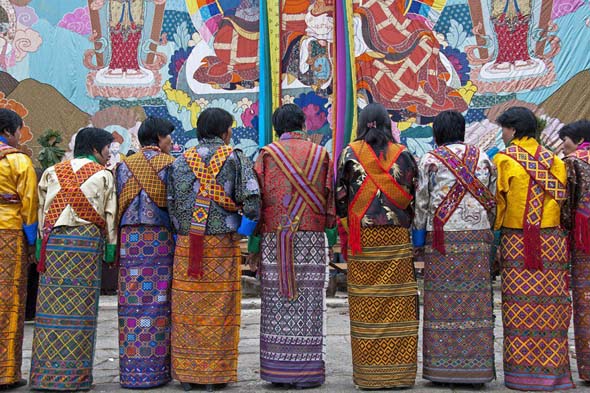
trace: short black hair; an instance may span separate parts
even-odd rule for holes
[[[199,116],[197,122],[197,130],[196,130],[198,139],[219,137],[221,138],[233,124],[233,118],[231,114],[225,110],[220,108],[206,108]]]
[[[138,131],[138,138],[141,146],[157,146],[159,142],[159,137],[163,138],[169,135],[174,131],[175,127],[171,122],[165,119],[153,117],[149,116],[143,121]]]
[[[104,147],[111,144],[114,140],[113,135],[104,129],[92,127],[87,127],[79,131],[76,136],[74,150],[74,157],[92,155],[94,151],[101,152]]]
[[[499,116],[496,121],[501,127],[514,128],[515,130],[515,138],[529,137],[536,138],[538,125],[537,119],[534,113],[529,109],[524,107],[516,106],[508,109]]]
[[[461,113],[452,110],[448,110],[440,113],[436,116],[433,122],[433,133],[436,144],[440,146],[444,144],[458,142],[463,142],[465,137],[465,119]]]
[[[15,112],[9,109],[4,108],[0,108],[0,133],[5,131],[12,135],[14,135],[19,128],[23,126],[23,121],[21,117]]]
[[[575,122],[567,124],[559,130],[559,137],[564,141],[565,137],[569,137],[574,143],[578,144],[584,142],[590,142],[590,121],[586,120],[580,120]]]
[[[272,116],[272,124],[278,136],[281,136],[283,133],[303,130],[306,119],[305,115],[301,108],[295,104],[286,104],[276,109]]]
[[[357,140],[363,140],[371,146],[375,152],[384,150],[390,142],[395,142],[393,136],[391,126],[391,119],[387,111],[383,105],[376,103],[370,103],[361,111],[358,118],[357,133]]]

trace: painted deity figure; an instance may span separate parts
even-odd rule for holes
[[[334,20],[333,15],[334,5],[332,0],[301,1],[295,0],[284,0],[282,8],[283,21],[281,32],[282,45],[285,49],[282,60],[283,68],[286,75],[286,82],[289,84],[297,80],[317,92],[326,94],[332,80],[331,45],[333,41]]]
[[[241,88],[253,88],[259,77],[258,49],[259,33],[259,5],[257,0],[244,0],[237,4],[230,2],[220,2],[216,6],[223,14],[213,40],[214,55],[203,57],[201,66],[194,72],[193,76],[196,81],[229,90],[233,90]],[[210,7],[208,4],[202,7]]]
[[[531,22],[531,0],[504,0],[504,1],[492,1],[492,23],[497,39],[497,46],[498,50],[494,67],[498,70],[507,69],[508,71],[512,63],[517,69],[524,68],[534,67],[535,63],[531,58],[529,52],[528,35]]]
[[[144,0],[110,0],[109,5],[109,23],[111,47],[111,58],[107,75],[112,76],[140,77],[145,75],[139,66],[139,52],[144,24]]]

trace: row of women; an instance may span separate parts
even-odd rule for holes
[[[491,258],[496,246],[502,269],[502,307],[505,385],[519,390],[551,390],[572,388],[567,336],[571,315],[568,282],[571,261],[578,368],[581,380],[590,380],[590,122],[575,122],[560,130],[566,157],[564,161],[537,142],[537,118],[527,108],[511,107],[497,119],[507,148],[492,160],[480,149],[463,143],[466,123],[458,112],[442,112],[432,124],[437,148],[423,156],[418,164],[407,150],[393,140],[388,112],[379,104],[369,104],[359,115],[358,138],[341,152],[335,176],[328,151],[307,139],[304,112],[290,103],[276,110],[272,120],[279,139],[262,149],[254,165],[238,150],[230,147],[232,116],[221,108],[205,109],[197,121],[198,144],[175,159],[170,156],[172,125],[163,119],[148,118],[138,131],[142,149],[119,165],[114,174],[104,168],[112,136],[102,129],[83,128],[76,137],[74,158],[48,168],[37,184],[30,159],[16,149],[22,120],[13,112],[0,109],[0,326],[0,386],[20,384],[26,263],[36,258],[40,276],[30,376],[32,388],[50,390],[91,389],[102,259],[112,263],[118,256],[120,384],[130,389],[160,386],[175,377],[187,391],[196,383],[212,388],[236,381],[240,319],[240,235],[249,235],[248,247],[258,264],[261,287],[260,375],[264,381],[303,388],[317,386],[325,381],[326,329],[325,296],[329,250],[339,235],[348,261],[348,283],[354,384],[362,388],[410,387],[416,382],[419,320],[418,291],[413,262],[415,251],[424,253],[423,377],[435,382],[485,383],[495,379]]]

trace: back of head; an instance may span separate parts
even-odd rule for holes
[[[538,125],[536,116],[530,109],[523,107],[516,106],[508,109],[499,116],[496,121],[501,127],[512,128],[515,130],[514,138],[518,138],[527,137],[536,138]]]
[[[221,138],[233,124],[233,118],[230,113],[223,109],[219,108],[206,108],[199,116],[197,123],[197,135],[198,139],[211,138],[217,137]]]
[[[462,114],[456,111],[449,110],[439,113],[435,118],[433,124],[433,132],[435,143],[439,146],[446,144],[462,142],[464,141],[465,133],[465,119]]]
[[[373,149],[375,151],[383,151],[390,142],[394,142],[391,127],[391,120],[387,111],[383,105],[376,103],[370,103],[359,114],[357,130],[357,141],[362,140],[369,144]]]
[[[74,157],[79,157],[93,155],[95,151],[100,153],[104,147],[109,145],[114,141],[114,137],[107,131],[101,128],[87,127],[79,131],[76,136],[74,150]]]
[[[559,134],[560,139],[564,140],[568,136],[574,143],[579,144],[585,142],[590,142],[590,121],[586,120],[578,120],[580,121],[573,122],[566,125],[560,129]]]
[[[272,116],[272,124],[279,138],[284,133],[302,130],[304,130],[306,118],[304,113],[300,107],[294,104],[286,104],[276,109]]]
[[[5,132],[5,131],[12,135],[14,135],[19,128],[23,126],[23,121],[21,117],[15,112],[9,109],[0,108],[0,133]]]
[[[159,137],[163,138],[169,135],[174,131],[175,127],[171,122],[165,119],[153,117],[149,116],[143,121],[138,131],[138,138],[141,146],[157,146],[159,142]]]

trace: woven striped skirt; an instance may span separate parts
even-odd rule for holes
[[[261,318],[260,351],[261,378],[269,382],[296,384],[300,387],[311,386],[325,383],[326,311],[326,297],[328,261],[327,241],[324,232],[301,232],[295,233],[293,244],[293,258],[297,289],[297,298],[290,300],[279,293],[279,277],[277,261],[277,237],[275,233],[266,233],[262,239],[261,290]]]
[[[417,286],[413,262],[412,248],[408,229],[394,226],[361,228],[362,253],[353,256],[349,249],[348,278],[353,369],[353,379],[355,384],[362,388],[382,388],[409,387],[414,384],[417,370],[417,351],[419,316]]]
[[[18,382],[21,378],[22,351],[25,305],[26,296],[27,264],[22,229],[1,229],[0,234],[0,355],[0,385],[6,385]]]
[[[120,237],[121,241],[118,300],[120,365],[120,385],[129,388],[147,388],[161,385],[170,381],[170,292],[174,245],[172,235],[165,226],[122,226]]]
[[[579,378],[585,381],[590,381],[590,255],[583,254],[581,251],[575,250],[572,254],[572,287],[574,315],[573,314],[574,324],[576,357],[578,368]]]
[[[187,276],[189,257],[189,236],[178,236],[174,260],[174,269],[172,285],[172,326],[171,343],[172,377],[184,383],[205,384],[231,383],[237,381],[237,369],[241,303],[241,255],[238,237],[231,234],[225,235],[208,235],[204,237],[204,251],[202,264],[204,271],[203,277],[199,279]]]
[[[93,381],[92,373],[101,277],[101,264],[103,257],[103,240],[99,230],[94,224],[76,227],[56,227],[51,233],[47,247],[46,271],[40,275],[30,375],[30,387],[35,389],[56,390],[90,390]]]
[[[427,234],[425,253],[424,282],[423,364],[423,377],[431,381],[447,383],[484,383],[493,380],[495,376],[494,359],[494,326],[491,279],[490,252],[494,237],[490,230],[477,231],[445,232],[445,256],[432,248],[432,232]]]
[[[541,229],[542,270],[531,270],[524,267],[523,230],[503,228],[502,233],[501,245],[502,265],[502,315],[504,330],[504,362],[505,384],[509,388],[521,390],[560,390],[574,387],[570,369],[568,343],[568,330],[572,311],[568,287],[568,260],[567,239],[563,231],[557,228]]]

